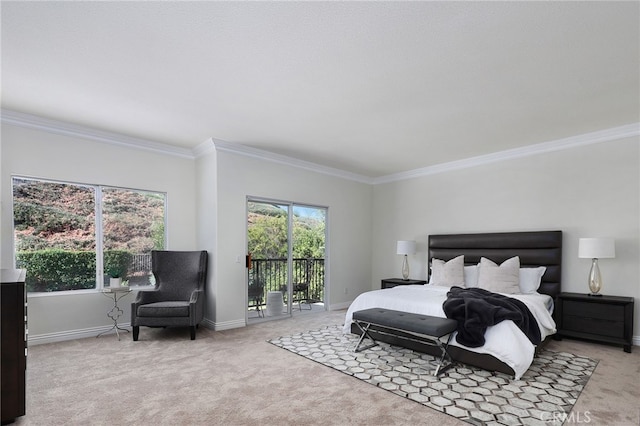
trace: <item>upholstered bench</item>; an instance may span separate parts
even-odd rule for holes
[[[381,308],[373,308],[353,312],[353,320],[362,332],[354,350],[356,352],[378,345],[369,332],[371,325],[384,328],[388,332],[398,331],[411,334],[430,344],[438,347],[443,352],[434,372],[436,376],[446,370],[453,364],[447,349],[452,336],[457,327],[457,321],[452,319],[436,317]],[[366,336],[373,342],[367,347],[360,347]],[[448,335],[445,343],[440,339]]]

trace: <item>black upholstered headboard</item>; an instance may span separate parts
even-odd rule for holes
[[[521,267],[529,267],[546,266],[546,271],[542,278],[539,292],[555,298],[561,292],[562,240],[562,231],[538,231],[534,232],[520,232],[429,235],[428,262],[435,258],[447,261],[459,255],[465,255],[465,264],[477,264],[482,256],[499,264],[507,259],[517,255],[520,259]]]

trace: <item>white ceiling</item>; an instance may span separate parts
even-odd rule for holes
[[[98,2],[2,2],[2,108],[192,149],[211,138],[265,150],[371,177],[382,176],[640,122],[640,2]]]

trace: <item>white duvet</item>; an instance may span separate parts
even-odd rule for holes
[[[344,333],[351,333],[352,316],[353,312],[365,309],[377,307],[440,317],[445,317],[442,306],[447,297],[448,287],[428,285],[404,285],[387,289],[371,291],[359,295],[350,306],[345,317]],[[513,369],[516,379],[520,378],[526,371],[532,363],[535,352],[535,347],[521,330],[509,319],[488,328],[485,334],[485,345],[477,348],[470,348],[460,344],[456,340],[454,335],[450,344],[478,353],[483,353],[491,355],[500,360]],[[536,319],[539,326],[542,340],[556,332],[556,325],[550,313],[553,308],[553,299],[549,296],[536,293],[532,294],[512,294],[506,295],[523,301]]]

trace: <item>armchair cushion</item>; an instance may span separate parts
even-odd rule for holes
[[[137,310],[137,315],[141,317],[189,317],[189,301],[166,301],[164,302],[158,302],[140,305]]]

